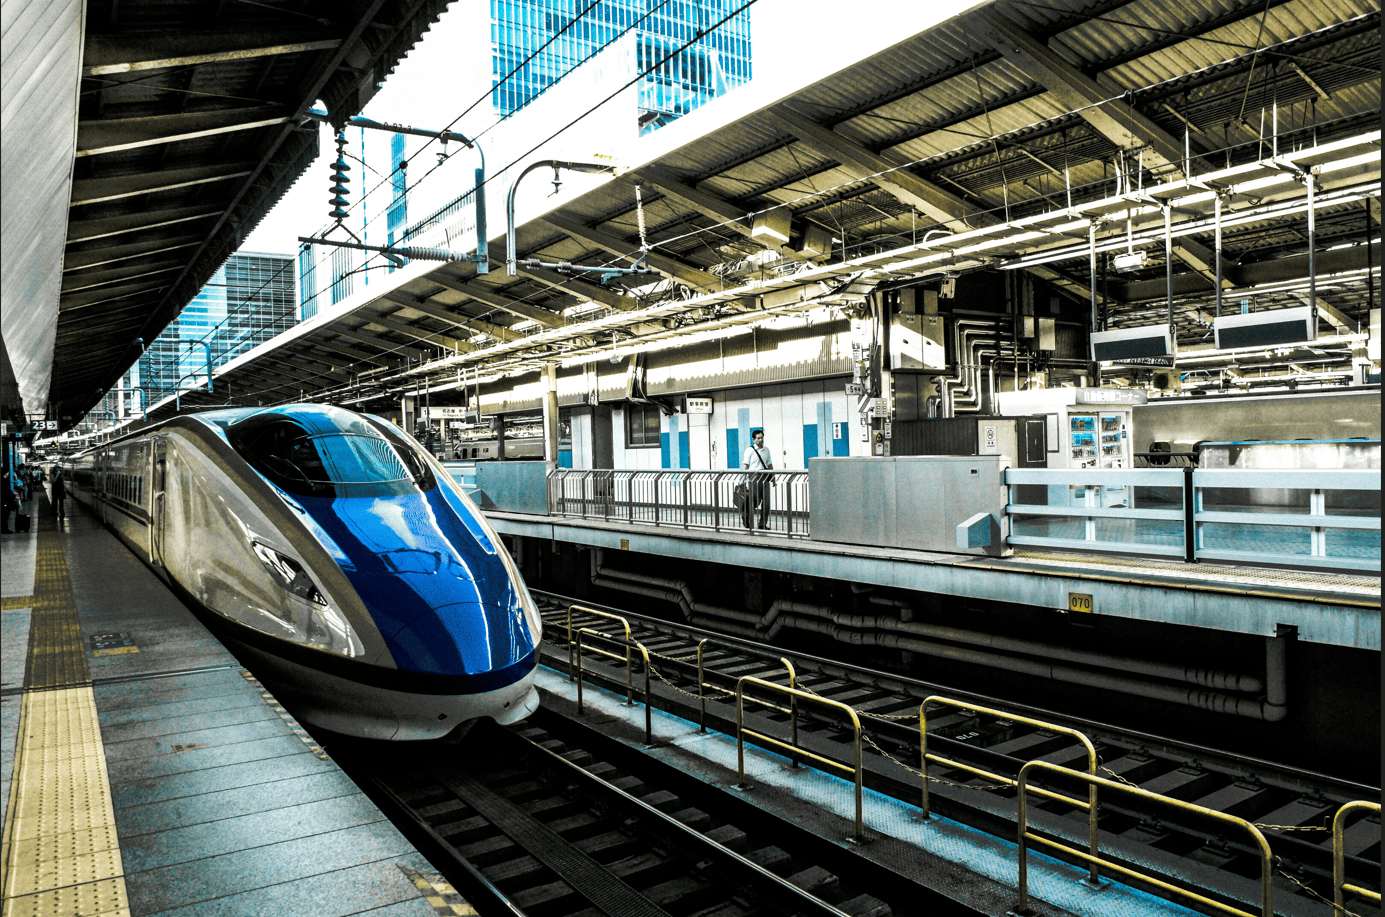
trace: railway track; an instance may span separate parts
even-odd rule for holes
[[[479,726],[462,746],[433,745],[401,767],[395,747],[358,743],[336,754],[339,762],[421,836],[435,862],[480,914],[543,917],[590,915],[749,917],[780,914],[807,917],[885,917],[921,914],[934,894],[888,876],[870,875],[852,867],[850,882],[840,853],[789,826],[766,818],[725,791],[681,778],[667,766],[647,757],[623,755],[594,731],[542,710],[529,721],[512,729]],[[928,913],[971,913],[938,899]],[[873,894],[860,887],[863,878],[873,886]],[[482,756],[462,751],[484,749]]]
[[[1333,817],[1343,805],[1358,799],[1379,804],[1380,789],[1310,772],[970,694],[957,696],[944,687],[765,646],[603,606],[586,605],[607,615],[620,614],[631,624],[631,638],[650,652],[652,706],[734,735],[736,680],[746,675],[786,685],[791,675],[798,690],[852,706],[864,726],[864,785],[914,804],[922,804],[919,707],[924,698],[941,695],[958,701],[930,708],[927,725],[928,810],[1013,841],[1016,835],[1017,795],[1012,779],[1026,763],[1036,759],[1084,772],[1091,767],[1088,750],[1070,732],[1080,732],[1090,740],[1101,779],[1252,822],[1269,843],[1275,911],[1295,915],[1380,914],[1377,902],[1347,892],[1341,910],[1333,906]],[[1171,885],[1258,914],[1265,857],[1252,839],[1183,806],[1153,805],[1133,793],[1102,787],[1096,827],[1103,856],[1123,865],[1160,873]],[[1347,884],[1378,891],[1380,887],[1380,828],[1378,812],[1346,821],[1341,843]],[[1026,816],[1038,833],[1080,848],[1090,838],[1087,812],[1058,799],[1031,799]],[[835,760],[851,760],[850,739],[838,719],[801,706],[793,716],[801,746]],[[547,623],[543,662],[562,671],[569,667],[569,598],[535,591]],[[643,666],[637,653],[630,668],[619,658],[583,656],[584,678],[643,700]],[[610,617],[576,612],[573,628],[610,635],[622,630]],[[1085,799],[1086,787],[1058,778],[1052,788]],[[787,724],[788,711],[761,710],[759,716]],[[704,690],[699,694],[696,658],[701,640]]]

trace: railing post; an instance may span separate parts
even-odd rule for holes
[[[1017,865],[1018,869],[1017,884],[1018,899],[1015,911],[1022,914],[1028,910],[1027,892],[1027,789],[1029,770],[1027,766],[1020,770],[1017,780],[1018,793],[1017,798]]]
[[[1196,510],[1193,477],[1194,468],[1190,465],[1183,467],[1184,550],[1186,563],[1196,563],[1196,525],[1195,520]]]
[[[1372,811],[1378,816],[1381,810],[1380,804],[1363,801],[1351,801],[1342,806],[1334,816],[1332,824],[1333,859],[1333,898],[1336,909],[1346,913],[1344,906],[1345,892],[1349,890],[1353,893],[1374,901],[1378,907],[1381,902],[1381,894],[1371,890],[1346,883],[1344,838],[1345,816],[1350,812],[1360,811],[1368,813]]]
[[[1312,556],[1323,557],[1327,556],[1326,531],[1323,527],[1315,525],[1310,530],[1310,549]],[[1315,489],[1310,492],[1310,501],[1309,512],[1310,516],[1326,516],[1326,496],[1324,490]]]
[[[790,694],[791,744],[794,750],[790,757],[792,767],[796,769],[801,766],[797,749],[799,745],[798,738],[797,699],[796,694]],[[788,674],[788,687],[796,690],[796,671],[791,661],[785,657],[781,657],[780,661],[786,666]]]
[[[703,652],[708,639],[701,639],[697,646],[698,697],[699,701],[699,732],[705,734],[706,730],[705,720],[706,712]]]
[[[581,668],[581,663],[582,659],[581,652],[582,631],[580,629],[576,635],[576,645],[577,649],[576,664],[577,688],[577,711],[578,715],[583,715],[583,682]]]
[[[784,501],[785,505],[786,535],[792,537],[794,533],[794,523],[792,489],[792,475],[784,475],[784,482],[786,487]]]
[[[1086,485],[1084,489],[1084,500],[1085,506],[1088,510],[1099,507],[1100,501],[1097,496],[1101,491],[1100,486]],[[1097,523],[1095,518],[1089,515],[1084,518],[1084,541],[1095,542]]]
[[[744,757],[744,694],[742,681],[738,681],[736,688],[736,725],[737,747],[738,779],[736,787],[740,789],[749,789],[745,776]]]

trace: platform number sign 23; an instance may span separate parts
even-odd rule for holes
[[[1092,613],[1094,609],[1093,597],[1089,594],[1073,593],[1068,593],[1068,610],[1071,612]]]

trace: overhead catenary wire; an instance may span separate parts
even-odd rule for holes
[[[635,79],[628,82],[619,90],[559,128],[543,140],[536,144],[527,151],[487,177],[487,183],[514,166],[544,143],[546,143],[586,117],[619,92],[624,90],[672,57],[714,30],[753,4],[757,0],[750,0],[741,7],[724,17],[709,29],[699,31],[692,39],[668,54],[653,65],[640,73]],[[845,188],[878,177],[882,177],[899,170],[913,167],[922,166],[936,159],[952,156],[956,151],[950,151],[932,156],[921,157],[872,174],[859,179],[854,179],[817,192],[803,195],[791,201],[785,202],[780,202],[759,211],[754,211],[747,215],[753,216],[784,206],[791,206],[811,199],[816,196],[826,196]],[[1177,79],[1181,81],[1197,75],[1249,57],[1252,59],[1252,71],[1255,57],[1260,54],[1303,39],[1335,26],[1326,26],[1304,36],[1296,36],[1263,48],[1257,46],[1248,54],[1244,54],[1237,58],[1219,62],[1202,67],[1181,75]],[[1128,93],[1122,91],[1105,98],[1065,113],[1065,117],[1079,114],[1084,111],[1121,101],[1132,102]],[[723,221],[699,230],[694,230],[690,233],[664,240],[660,243],[656,243],[655,247],[678,241],[696,232],[703,232],[729,225],[730,221]],[[979,139],[980,144],[994,145],[1008,133],[1015,133],[1012,131],[1003,133],[992,132],[989,136]],[[418,180],[420,181],[437,169],[436,165]],[[668,0],[664,0],[647,15],[662,7]],[[941,224],[947,226],[959,222],[957,219]],[[494,124],[490,128],[478,135],[478,139],[495,126]],[[632,28],[646,17],[642,17],[629,27]],[[479,100],[466,110],[469,111],[482,100]],[[455,124],[459,117],[450,124]],[[510,75],[517,71],[518,66]],[[608,47],[608,43],[601,48]],[[619,36],[612,41],[618,40]]]
[[[812,200],[814,198],[828,195],[834,192],[842,189],[850,185],[855,185],[860,184],[863,179],[853,179],[852,181],[843,183],[833,188],[825,189],[811,193],[804,194],[793,201],[789,202],[791,204]],[[663,240],[654,244],[652,247],[665,246],[697,234],[705,234],[727,224],[723,223],[719,223],[714,226],[695,229],[693,229],[686,233],[680,236],[676,236],[672,238]],[[902,164],[902,165],[888,170],[884,170],[877,174],[883,175],[898,168],[904,168],[924,164],[930,160],[927,159],[919,159],[911,162]],[[575,123],[595,109],[600,103],[592,109],[570,122],[568,126]],[[1093,103],[1092,107],[1103,104],[1106,104],[1115,99],[1109,99],[1107,100],[1103,100]],[[658,63],[660,64],[655,64],[656,67],[668,59],[673,54],[670,54]],[[565,128],[561,128],[552,134],[549,139],[561,132]],[[1000,135],[996,135],[990,138],[993,144],[996,142],[996,138]],[[1262,53],[1267,49],[1258,49],[1254,53]],[[776,203],[774,207],[785,206],[781,203]],[[1180,79],[1186,78],[1187,75],[1182,75]],[[1228,152],[1232,144],[1228,143]],[[514,165],[513,161],[506,169]],[[701,36],[700,34],[694,41],[698,40]],[[870,177],[868,177],[864,180],[868,181]],[[1225,64],[1218,64],[1217,66],[1221,66]],[[774,209],[773,207],[764,209]],[[682,47],[686,48],[687,44]],[[1210,68],[1202,68],[1206,70]],[[640,76],[644,76],[643,72]],[[678,49],[682,51],[682,48]],[[649,71],[645,71],[646,74]],[[631,253],[633,256],[634,252]],[[677,53],[676,51],[672,53]],[[1114,98],[1119,98],[1119,96]],[[1046,195],[1042,197],[1047,197]],[[1302,36],[1297,37],[1301,38]],[[692,42],[687,43],[691,44]]]

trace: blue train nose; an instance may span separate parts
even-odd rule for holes
[[[480,541],[435,488],[429,492],[383,497],[337,498],[299,497],[301,503],[347,557],[341,566],[369,610],[399,669],[446,675],[472,675],[508,668],[532,655],[534,647],[518,595],[494,546]]]

